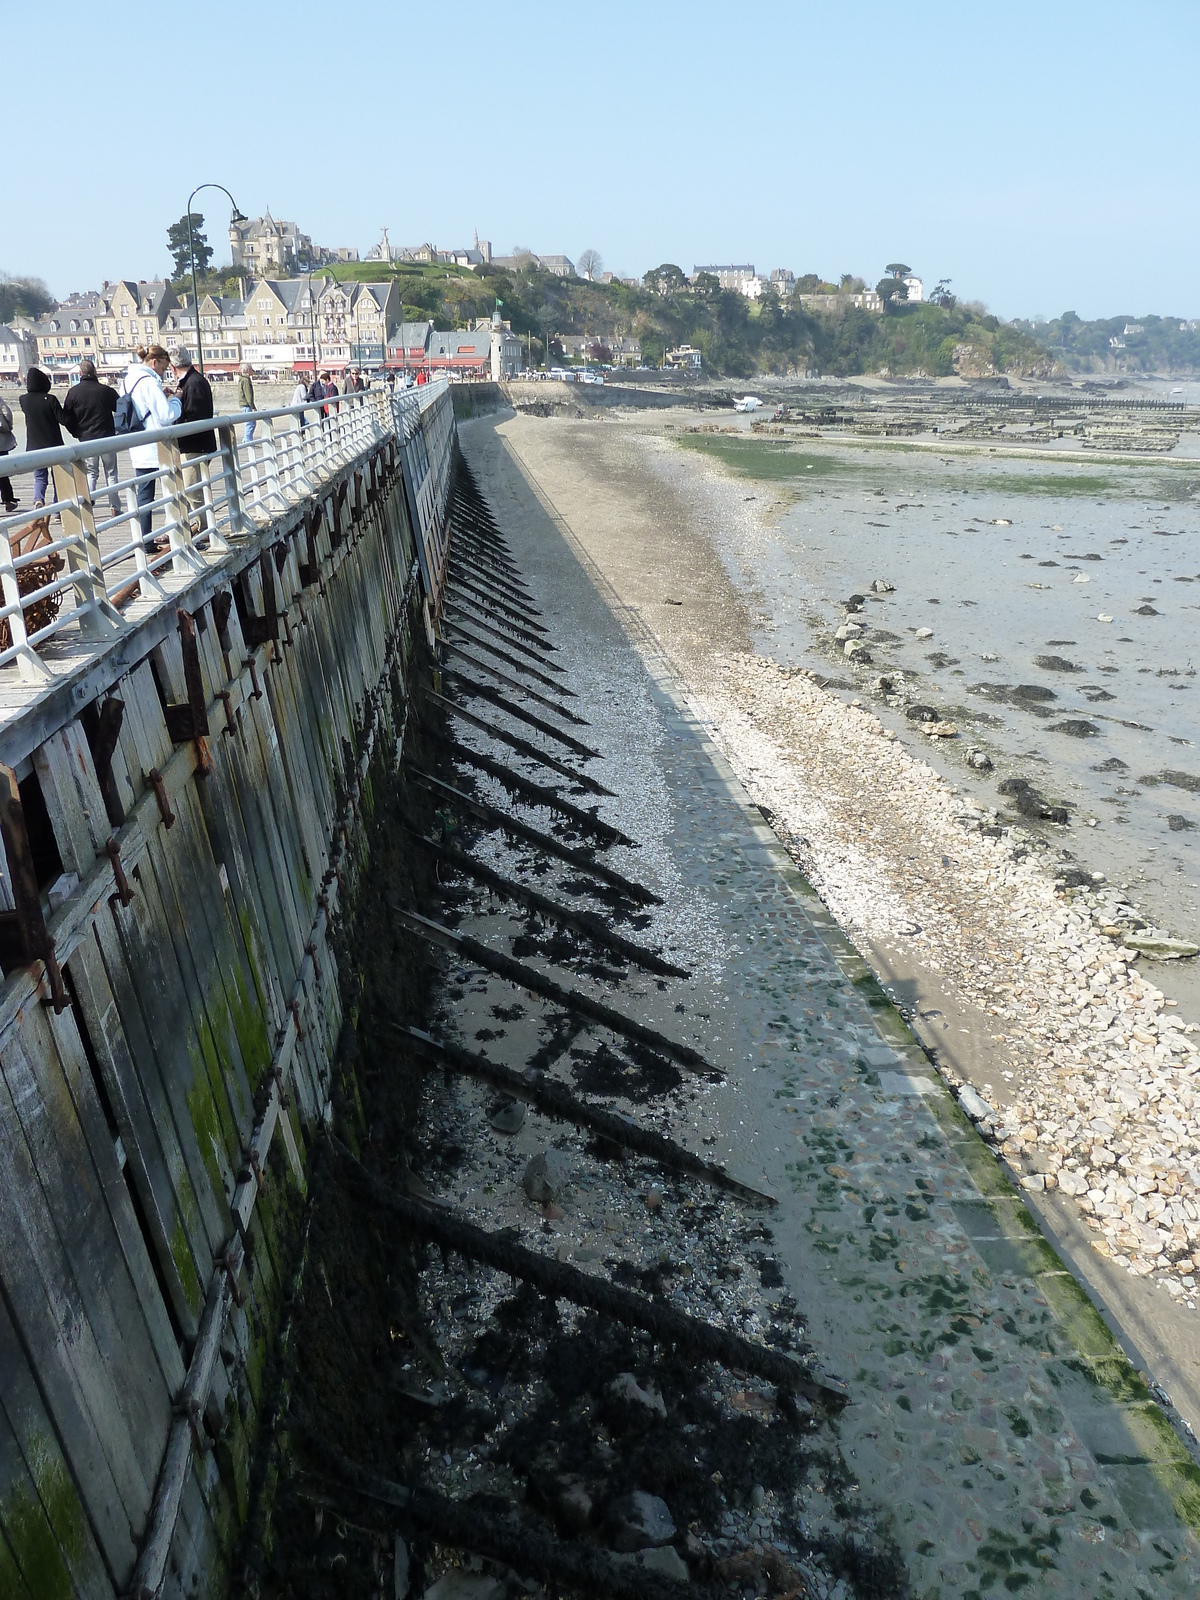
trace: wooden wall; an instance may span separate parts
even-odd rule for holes
[[[193,620],[208,735],[181,738],[179,707],[195,706],[178,618],[141,656],[126,639],[109,681],[13,766],[64,984],[56,1008],[46,963],[7,965],[0,995],[0,1595],[18,1600],[114,1597],[127,1591],[147,1530],[206,1302],[224,1281],[221,1258],[245,1248],[204,1412],[185,1422],[195,1445],[170,1530],[164,1594],[220,1593],[228,1553],[246,1510],[249,1458],[304,1185],[305,1157],[323,1110],[340,1019],[337,967],[324,934],[338,907],[338,868],[358,851],[359,792],[371,743],[400,735],[404,712],[389,692],[395,662],[405,683],[422,602],[399,450],[388,446],[301,518],[268,530],[175,601]],[[93,709],[115,697],[124,709],[105,794],[96,760]],[[107,847],[117,841],[123,889]],[[12,861],[4,885],[11,907]]]

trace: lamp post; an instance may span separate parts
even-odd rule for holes
[[[310,326],[310,334],[312,342],[313,372],[313,382],[317,382],[318,370],[318,356],[316,310],[316,305],[313,293],[313,273],[314,269],[310,268],[307,277],[309,292]],[[322,284],[325,278],[322,274]]]
[[[246,220],[229,191],[223,185],[212,183],[205,183],[197,186],[189,197],[187,205],[187,223],[190,261],[193,289],[197,355],[197,362],[200,373],[204,375],[204,368],[195,259],[191,222],[191,208],[196,194],[207,188],[215,188],[226,194],[230,200],[232,208],[231,223]]]

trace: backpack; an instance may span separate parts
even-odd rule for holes
[[[119,435],[126,435],[146,430],[146,419],[139,417],[134,404],[133,396],[140,382],[145,381],[144,376],[138,379],[131,390],[121,392],[114,411],[114,432]]]

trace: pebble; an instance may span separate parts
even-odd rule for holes
[[[666,1502],[659,1497],[642,1490],[635,1490],[611,1503],[605,1518],[606,1527],[614,1549],[621,1552],[644,1551],[647,1547],[667,1545],[675,1537],[676,1527]]]
[[[535,1155],[527,1164],[522,1177],[522,1186],[527,1196],[535,1202],[547,1202],[556,1199],[565,1188],[569,1175],[569,1167],[566,1157],[553,1149]]]

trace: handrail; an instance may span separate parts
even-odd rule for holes
[[[395,393],[379,387],[282,407],[224,413],[196,421],[5,456],[4,467],[9,477],[40,469],[48,472],[54,491],[44,509],[0,515],[0,668],[15,662],[24,681],[45,682],[52,676],[37,649],[71,626],[86,638],[103,639],[129,626],[122,610],[132,599],[160,603],[240,540],[307,500],[389,438],[405,446],[424,412],[449,385],[444,380]],[[111,483],[89,488],[87,462],[148,447],[158,462]],[[217,450],[186,451],[189,438],[215,432]],[[62,535],[49,539],[49,518],[58,517]]]

